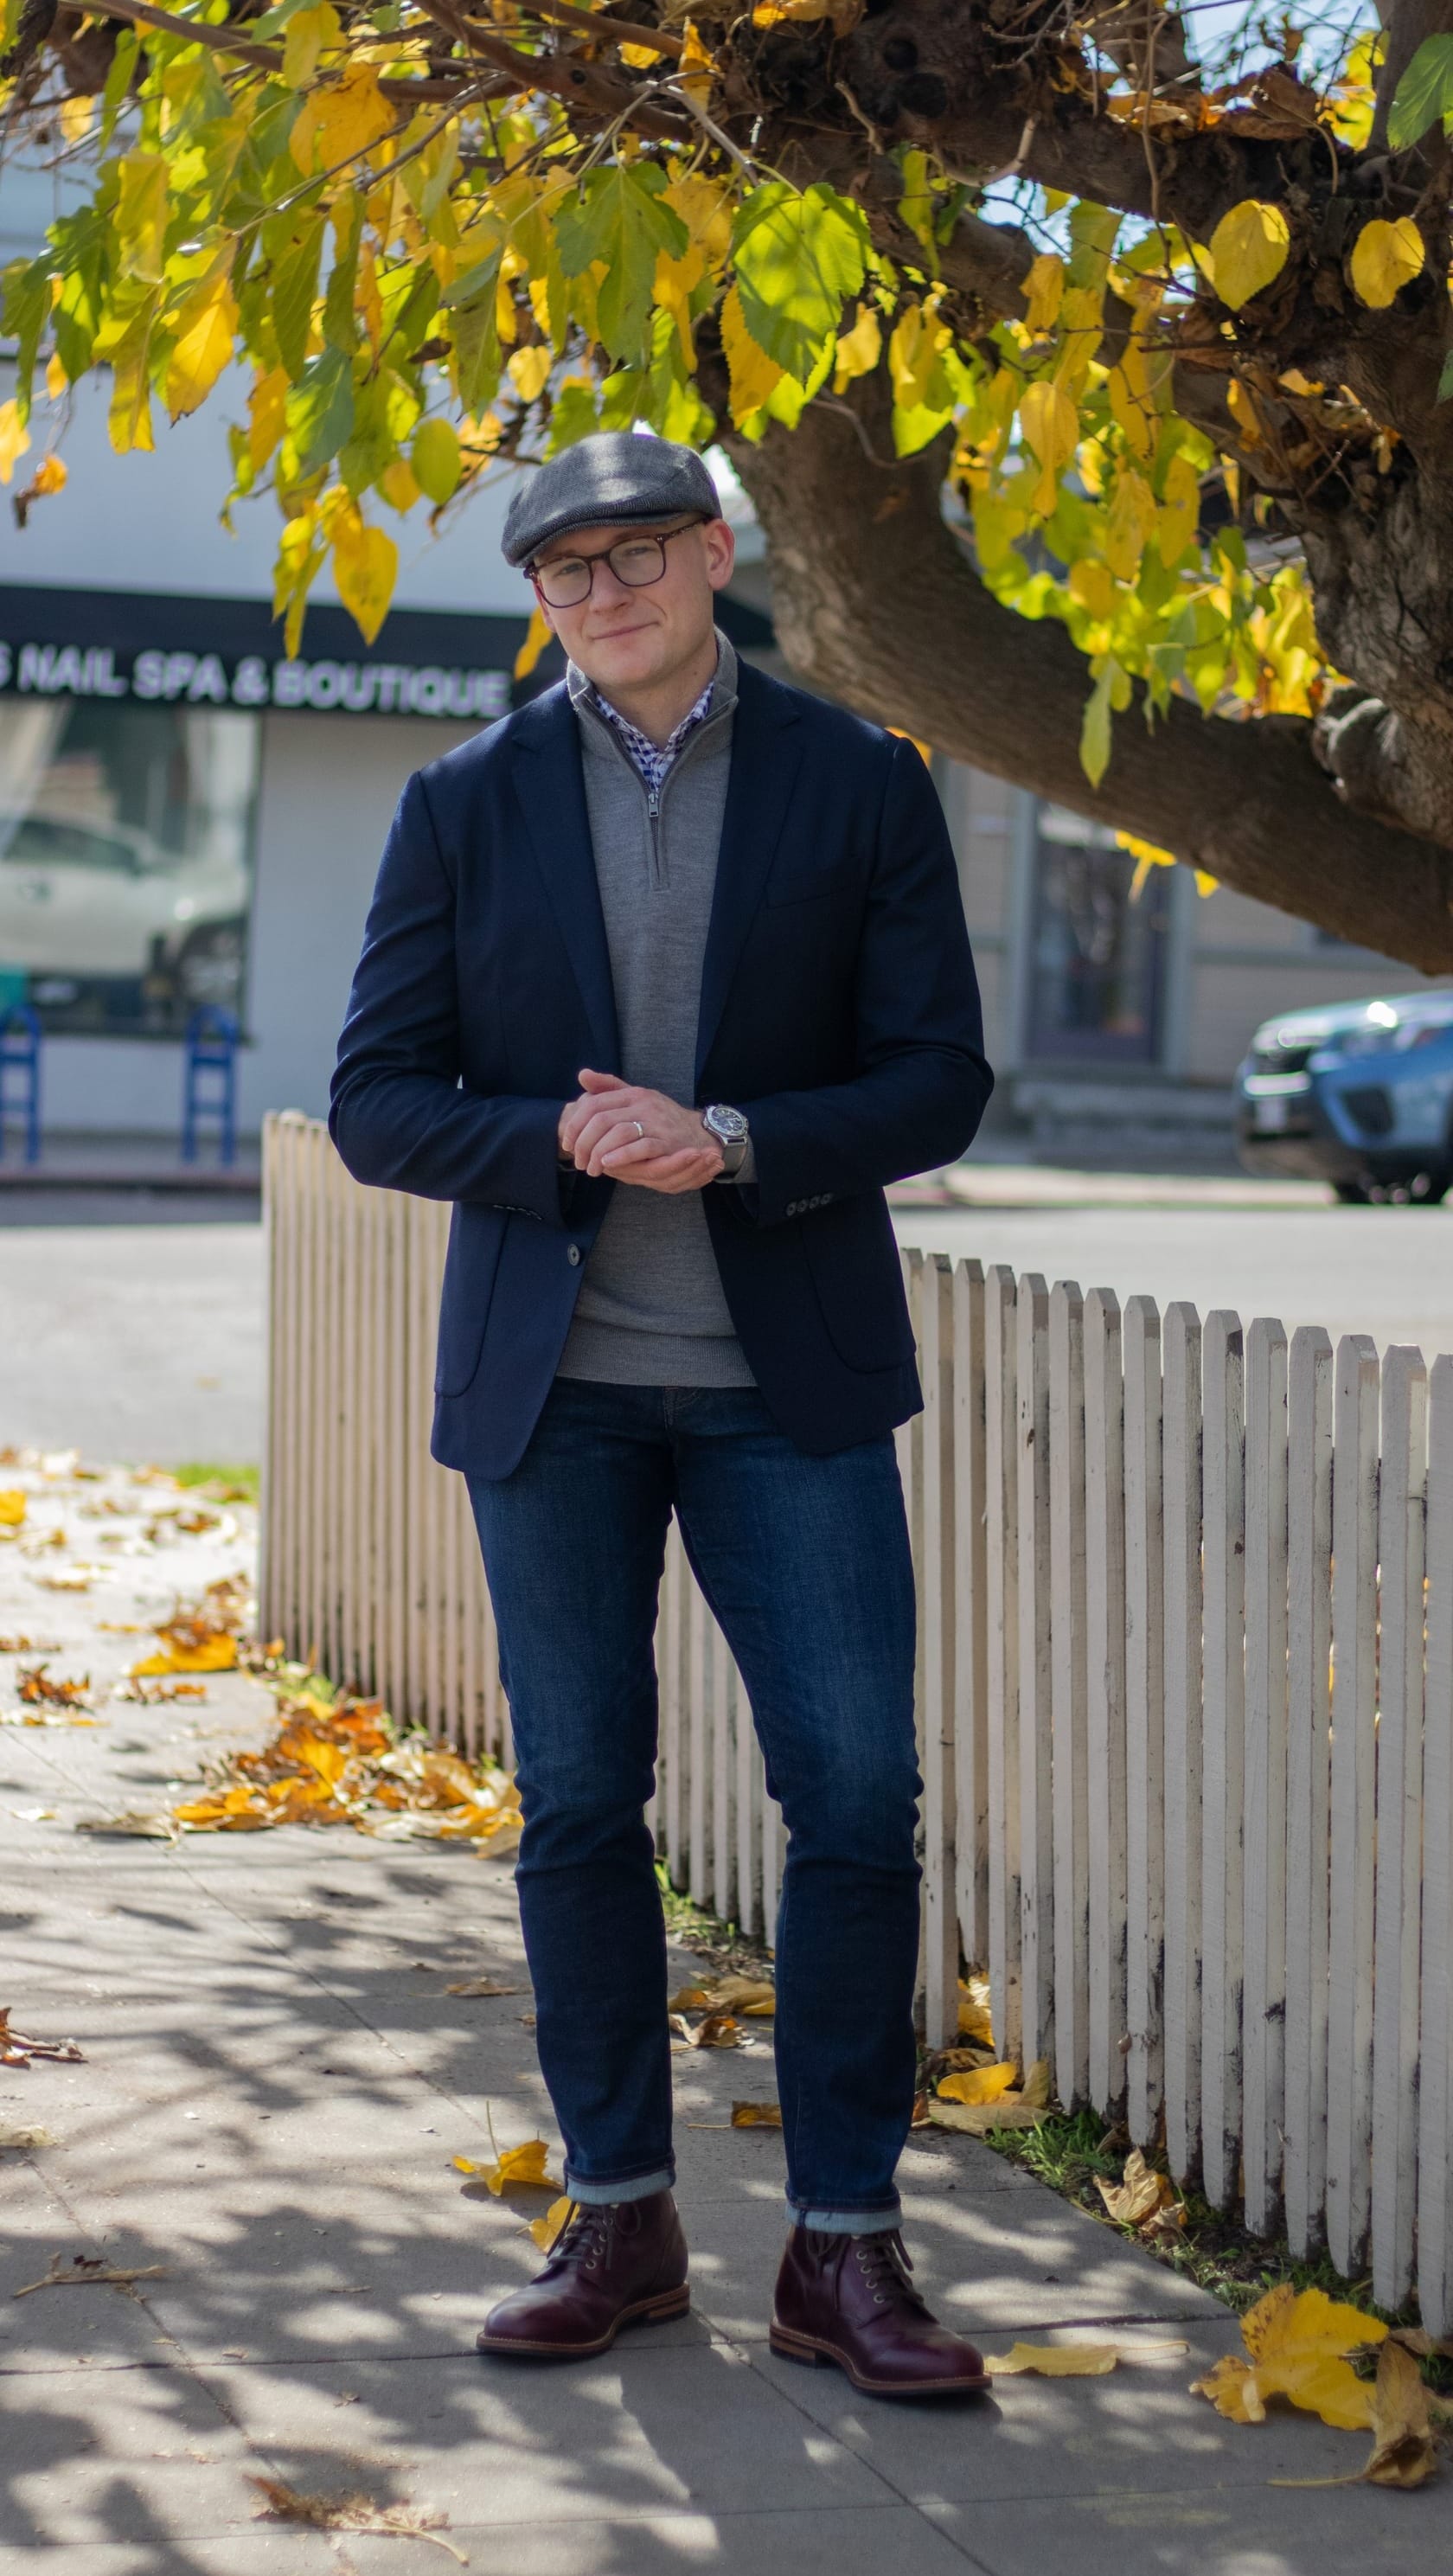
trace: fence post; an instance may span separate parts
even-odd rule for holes
[[[1279,2192],[1284,2073],[1286,1884],[1287,1564],[1287,1342],[1280,1323],[1260,1318],[1249,1327],[1246,1373],[1246,1687],[1243,1849],[1244,1856],[1243,2121],[1244,2206],[1247,2224],[1257,2235],[1270,2233]]]
[[[1084,1311],[1076,1283],[1056,1283],[1049,1299],[1050,1568],[1053,1609],[1051,1630],[1053,1766],[1055,2088],[1066,2107],[1089,2097],[1088,1963],[1088,1854]]]
[[[1393,1345],[1384,1356],[1379,1528],[1380,1588],[1380,1680],[1376,1780],[1377,1849],[1374,1934],[1372,2255],[1374,2296],[1384,2307],[1399,2307],[1411,2283],[1416,2174],[1422,1779],[1427,1380],[1421,1353]]]
[[[1123,1455],[1123,1381],[1120,1307],[1112,1291],[1091,1289],[1085,1303],[1086,1585],[1086,1667],[1089,2081],[1090,2100],[1107,2116],[1124,2094],[1126,1879],[1125,1686],[1125,1521]]]
[[[1421,2052],[1419,2102],[1418,2291],[1422,2323],[1436,2340],[1453,2328],[1453,1356],[1436,1359],[1430,1377],[1427,1560],[1428,1581],[1424,1769],[1423,1911],[1421,1965]]]
[[[1334,1410],[1332,1619],[1333,1623],[1329,1931],[1327,2228],[1330,2259],[1348,2277],[1363,2260],[1370,2210],[1372,1989],[1373,1985],[1377,1638],[1379,1362],[1370,1337],[1344,1336],[1336,1346]]]
[[[1160,1325],[1156,1302],[1137,1295],[1127,1302],[1125,1328],[1127,1932],[1128,2124],[1136,2145],[1152,2145],[1162,2101],[1162,2000],[1164,1899],[1163,1787],[1163,1568]]]
[[[954,1682],[956,1897],[963,1954],[971,1965],[982,1968],[988,1957],[987,1677],[989,1614],[986,1571],[985,1293],[983,1268],[977,1261],[959,1261],[953,1277],[955,1651]]]
[[[1167,2151],[1172,2173],[1183,2182],[1200,2158],[1200,2085],[1202,1749],[1201,1452],[1202,1421],[1200,1320],[1194,1305],[1174,1303],[1167,1308],[1164,1325],[1163,1440],[1164,1510],[1164,1840],[1165,1930],[1163,2006]]]
[[[1017,1422],[1016,1384],[1015,1275],[1008,1267],[991,1265],[985,1283],[987,1570],[989,1605],[987,1669],[988,1691],[987,1767],[988,1778],[989,1930],[988,1956],[994,2034],[1003,2058],[1018,2059],[1022,2032],[1020,1993],[1018,1568],[1016,1450]]]
[[[955,1875],[955,1550],[953,1274],[948,1258],[933,1254],[926,1259],[919,1283],[920,1358],[925,1404],[922,1447],[922,1552],[918,1574],[923,1636],[923,1702],[921,1718],[923,1753],[925,1850],[924,1871],[925,2033],[930,2046],[951,2045],[957,2033],[958,1933]]]
[[[1291,1337],[1288,1401],[1288,1695],[1285,2138],[1284,2188],[1288,2236],[1294,2253],[1306,2256],[1317,2233],[1325,2194],[1327,2109],[1328,1917],[1332,1495],[1332,1346],[1325,1330],[1303,1327]]]
[[[1225,2208],[1235,2191],[1239,2169],[1241,2117],[1242,1840],[1244,1733],[1244,1397],[1242,1331],[1236,1314],[1218,1309],[1207,1316],[1203,1338],[1203,1576],[1204,1592],[1202,1808],[1202,2163],[1205,2194],[1214,2207]]]
[[[1051,1600],[1050,1588],[1048,1294],[1043,1276],[1030,1272],[1019,1280],[1017,1315],[1017,1485],[1020,1708],[1019,1712],[1022,2049],[1026,2066],[1052,2055],[1054,2017]]]

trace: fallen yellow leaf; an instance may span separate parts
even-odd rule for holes
[[[983,2137],[1003,2128],[1021,2130],[1039,2125],[1044,2116],[1042,2109],[1027,2104],[1012,2096],[988,2103],[970,2104],[934,2099],[927,2104],[928,2119],[934,2125],[972,2136]]]
[[[1175,2195],[1168,2178],[1149,2167],[1138,2147],[1127,2158],[1121,2182],[1113,2185],[1096,2176],[1096,2185],[1109,2215],[1116,2223],[1138,2228],[1174,2203]]]
[[[494,2163],[480,2162],[457,2155],[453,2161],[456,2169],[484,2181],[491,2193],[500,2197],[508,2188],[523,2187],[561,2192],[561,2184],[546,2171],[548,2152],[546,2141],[538,2138],[499,2154]]]
[[[548,2253],[561,2232],[575,2205],[568,2194],[557,2198],[543,2215],[529,2222],[529,2233],[542,2252]]]
[[[237,1662],[237,1641],[232,1635],[217,1633],[195,1643],[168,1642],[160,1651],[135,1663],[130,1669],[132,1679],[179,1673],[213,1672],[235,1669]]]
[[[1278,2396],[1342,2429],[1372,2428],[1374,2421],[1373,2388],[1356,2374],[1346,2356],[1386,2339],[1387,2326],[1346,2303],[1333,2303],[1318,2289],[1296,2293],[1288,2283],[1268,2293],[1241,2321],[1247,2357],[1227,2354],[1192,2390],[1206,2396],[1227,2419],[1251,2424],[1265,2421],[1267,2401]]]
[[[732,2104],[731,2126],[735,2128],[763,2127],[781,2130],[783,2123],[780,2105],[775,2102],[738,2101]]]
[[[23,1490],[17,1489],[0,1489],[0,1526],[19,1526],[25,1518],[27,1498]]]
[[[1048,2347],[1016,2342],[1005,2357],[986,2357],[986,2366],[994,2377],[1030,2373],[1051,2378],[1107,2375],[1115,2369],[1119,2356],[1117,2346],[1085,2343]]]
[[[1017,2070],[1011,2063],[1002,2062],[945,2077],[936,2089],[941,2100],[972,2106],[992,2104],[1015,2090]]]
[[[1049,2060],[1040,2060],[1032,2064],[1021,2085],[1018,2098],[1025,2106],[1035,2109],[1047,2109],[1051,2098],[1052,2085]]]
[[[994,2045],[990,2009],[989,1978],[971,1972],[968,1978],[959,1980],[958,2030],[961,2036],[991,2049]]]

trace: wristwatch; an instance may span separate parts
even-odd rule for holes
[[[750,1138],[749,1122],[742,1112],[732,1107],[718,1104],[705,1108],[702,1113],[703,1125],[723,1150],[723,1178],[734,1178],[744,1162]]]

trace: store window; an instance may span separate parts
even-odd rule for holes
[[[174,1037],[202,1002],[242,1016],[252,880],[252,844],[259,761],[259,720],[244,712],[69,700],[11,699],[0,704],[0,1007],[29,1000],[53,1033]]]
[[[1027,1053],[1028,1060],[1155,1064],[1160,1049],[1170,869],[1153,867],[1139,891],[1131,895],[1137,865],[1107,830],[1055,805],[1035,809]]]

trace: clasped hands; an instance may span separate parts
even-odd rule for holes
[[[560,1157],[591,1177],[603,1176],[672,1195],[697,1190],[714,1180],[723,1168],[722,1150],[706,1129],[700,1114],[655,1091],[588,1068],[580,1072],[581,1096],[565,1106],[558,1129]]]

